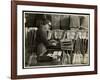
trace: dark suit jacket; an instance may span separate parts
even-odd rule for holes
[[[36,35],[36,45],[37,55],[39,55],[45,53],[47,50],[47,46],[49,46],[49,43],[47,37],[47,31],[40,29],[38,29]]]

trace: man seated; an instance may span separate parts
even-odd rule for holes
[[[53,44],[48,41],[48,32],[50,29],[50,21],[46,20],[43,20],[40,25],[37,31],[36,36],[36,48],[37,60],[40,61],[52,61],[52,58],[48,56],[44,55],[47,53],[47,47],[53,45],[51,46],[56,46],[56,44]]]

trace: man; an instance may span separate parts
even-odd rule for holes
[[[36,36],[36,47],[37,45],[36,49],[37,57],[38,61],[46,61],[53,60],[51,58],[45,55],[47,52],[47,47],[51,45],[52,45],[48,40],[48,32],[50,29],[50,21],[46,20],[42,20],[44,21],[41,21],[41,23],[37,31]]]
[[[48,30],[50,30],[49,21],[48,20],[44,20],[44,22],[43,20],[39,27],[36,34],[36,42],[37,50],[37,54],[38,56],[42,56],[47,50],[47,48],[46,50],[47,46],[49,46],[49,43],[47,37],[48,37],[47,34]]]

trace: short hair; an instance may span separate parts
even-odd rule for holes
[[[40,20],[38,26],[39,27],[40,27],[47,24],[50,25],[51,25],[51,22],[48,20]]]

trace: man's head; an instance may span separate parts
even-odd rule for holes
[[[39,28],[40,28],[47,31],[50,30],[51,26],[51,22],[48,20],[44,20],[42,21],[41,22]]]

